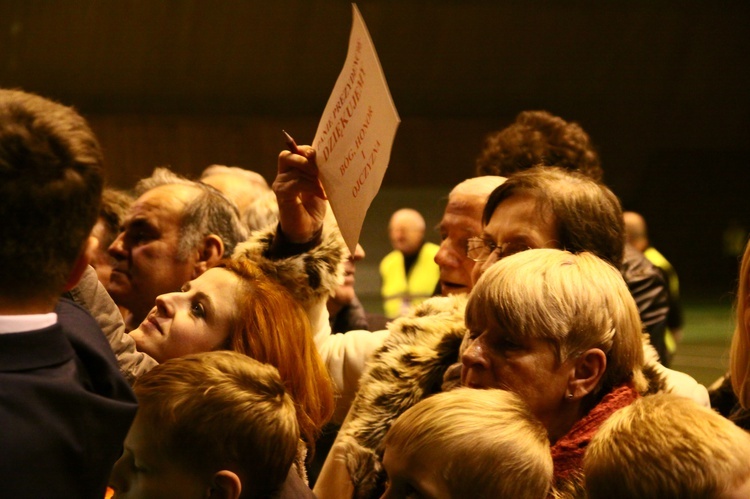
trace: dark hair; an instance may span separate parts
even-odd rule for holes
[[[103,158],[99,144],[85,120],[75,110],[39,96],[16,90],[0,89],[0,203],[3,220],[0,226],[0,259],[5,263],[0,278],[0,294],[22,300],[39,296],[53,297],[61,292],[97,218],[103,186],[102,172]]]
[[[489,175],[509,176],[537,165],[558,166],[568,170],[577,171],[597,181],[601,181],[603,174],[599,157],[587,133],[576,122],[568,122],[545,111],[524,111],[519,114],[514,123],[503,129],[489,134],[485,139],[484,147],[476,161],[476,176]]]
[[[620,202],[613,192],[603,185],[580,173],[568,171],[562,168],[545,166],[537,166],[512,176],[490,194],[483,213],[483,224],[487,224],[500,204],[505,200],[516,194],[526,194],[536,198],[538,210],[548,210],[552,214],[558,235],[559,248],[575,253],[587,251],[593,253],[616,267],[621,269],[625,241],[623,217]]]

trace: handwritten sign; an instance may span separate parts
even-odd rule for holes
[[[343,237],[350,251],[354,253],[368,208],[379,189],[390,159],[391,149],[400,120],[394,105],[372,41],[357,6],[353,4],[353,22],[346,61],[324,111],[313,142],[321,179]]]

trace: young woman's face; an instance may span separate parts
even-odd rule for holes
[[[149,355],[159,362],[189,354],[216,350],[223,347],[228,337],[235,319],[236,297],[240,283],[239,277],[224,268],[214,268],[207,271],[197,278],[185,284],[181,292],[165,294],[157,297],[155,306],[138,328],[129,334],[134,338],[138,350]]]

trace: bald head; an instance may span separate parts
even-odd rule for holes
[[[425,220],[419,212],[413,209],[407,208],[396,210],[391,217],[388,228],[390,241],[394,249],[399,251],[408,256],[416,254],[420,249],[424,241],[424,237],[426,228]]]
[[[497,176],[482,176],[466,180],[460,183],[450,192],[447,205],[440,224],[441,242],[440,249],[434,258],[440,269],[440,279],[441,291],[442,295],[468,293],[472,287],[471,275],[475,262],[467,256],[466,251],[468,238],[482,235],[482,213],[487,200],[491,192],[505,181],[505,177]]]
[[[459,195],[462,196],[472,196],[480,199],[485,202],[493,190],[500,185],[505,182],[506,178],[501,176],[488,175],[468,179],[460,183],[454,187],[449,196]]]
[[[649,243],[647,231],[647,226],[644,218],[638,213],[631,211],[625,211],[623,215],[627,242],[640,251],[643,252],[649,247]]]

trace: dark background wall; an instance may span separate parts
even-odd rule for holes
[[[748,2],[651,0],[623,2],[369,0],[358,3],[373,39],[402,120],[382,192],[370,211],[363,234],[372,270],[386,250],[384,224],[391,210],[413,201],[434,224],[443,208],[439,201],[455,183],[470,175],[485,133],[508,124],[521,109],[544,109],[582,124],[597,145],[604,161],[605,179],[627,207],[641,211],[650,223],[653,242],[678,266],[686,293],[729,291],[732,287],[737,258],[723,253],[723,235],[727,227],[750,228],[747,161],[750,150],[750,9]],[[88,117],[106,149],[111,184],[127,188],[157,165],[167,164],[188,176],[213,163],[234,164],[257,170],[272,180],[283,127],[304,144],[310,140],[345,57],[351,20],[351,5],[344,0],[222,1],[178,0],[0,0],[0,86],[24,88],[72,104]]]

